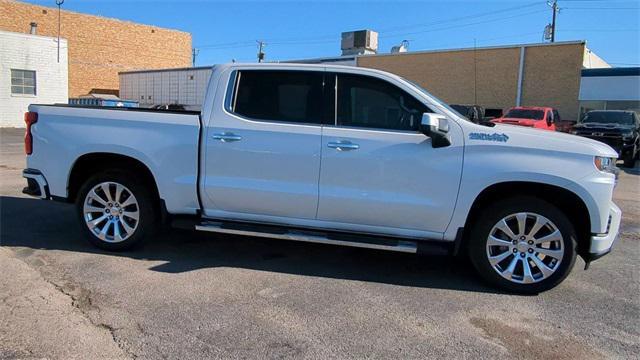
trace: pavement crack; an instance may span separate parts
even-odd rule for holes
[[[122,339],[116,335],[116,331],[121,330],[121,328],[117,328],[103,322],[96,321],[89,313],[93,310],[99,312],[100,308],[94,304],[91,291],[79,285],[75,284],[70,281],[63,279],[64,283],[62,285],[56,281],[52,280],[39,266],[33,266],[25,259],[15,256],[13,257],[21,261],[31,268],[38,272],[43,280],[53,286],[57,291],[66,296],[71,300],[71,305],[78,310],[83,317],[88,320],[90,324],[97,328],[106,330],[117,347],[121,349],[127,356],[134,359],[138,357],[134,352],[132,352]]]

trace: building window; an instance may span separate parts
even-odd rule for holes
[[[36,71],[11,69],[11,93],[14,94],[20,95],[24,94],[29,95],[36,95]]]

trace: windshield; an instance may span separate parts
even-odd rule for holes
[[[594,112],[590,112],[586,114],[582,121],[584,123],[591,123],[612,124],[633,125],[633,117],[631,113],[625,112],[615,112],[611,111],[609,112],[598,111]]]
[[[540,120],[544,118],[544,111],[540,110],[518,109],[510,109],[504,117],[507,118],[516,118],[529,119]]]

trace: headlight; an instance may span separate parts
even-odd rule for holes
[[[596,168],[600,171],[609,173],[616,174],[615,158],[605,157],[596,156],[595,158],[594,156],[594,164]]]

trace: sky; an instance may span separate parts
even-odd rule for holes
[[[545,1],[514,0],[490,1],[305,1],[183,1],[171,0],[157,1],[145,0],[133,1],[111,0],[64,0],[63,9],[181,30],[192,34],[193,45],[198,51],[195,65],[208,65],[232,61],[256,61],[257,39],[265,42],[266,60],[270,61],[335,56],[340,55],[340,33],[344,31],[370,29],[379,32],[379,52],[385,53],[403,40],[409,40],[409,51],[474,47],[474,43],[477,47],[542,42],[544,26],[551,22],[552,11]],[[560,11],[557,17],[556,41],[586,40],[591,50],[614,66],[640,66],[640,1],[590,0],[558,0]],[[55,7],[55,0],[28,0],[29,3]]]

